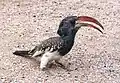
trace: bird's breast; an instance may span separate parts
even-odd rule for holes
[[[59,52],[61,56],[63,56],[69,52],[73,46],[74,42],[68,42],[64,44],[61,48],[61,49],[58,50],[58,52]]]

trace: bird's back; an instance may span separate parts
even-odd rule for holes
[[[43,41],[32,50],[29,52],[32,56],[33,54],[33,57],[38,56],[40,56],[46,52],[51,52],[51,53],[55,51],[56,51],[62,56],[63,56],[68,53],[71,49],[74,43],[74,40],[71,40],[71,38],[69,36],[64,39],[60,37],[52,37]]]
[[[43,41],[33,49],[29,52],[30,54],[34,56],[34,57],[45,53],[46,51],[53,52],[59,50],[62,46],[63,48],[64,43],[63,39],[60,37],[52,37]]]

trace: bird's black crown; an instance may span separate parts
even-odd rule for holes
[[[58,31],[57,30],[58,35],[63,36],[67,36],[72,30],[70,29],[74,29],[77,18],[77,16],[69,16],[65,18],[60,22],[60,23]]]

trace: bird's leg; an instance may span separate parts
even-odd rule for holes
[[[49,63],[49,58],[45,55],[43,55],[41,59],[40,67],[42,71],[43,70],[46,68],[48,61]]]
[[[67,68],[61,63],[57,60],[54,61],[62,68],[65,69]]]
[[[70,69],[65,66],[57,60],[54,61],[62,68],[68,71],[72,71]]]

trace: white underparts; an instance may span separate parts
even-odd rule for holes
[[[42,69],[44,69],[50,61],[57,60],[59,60],[62,56],[59,55],[58,51],[55,51],[53,52],[48,51],[46,52],[41,56],[36,58],[38,61],[38,58],[40,62],[41,60],[40,67]],[[38,55],[42,53],[42,51],[36,51],[34,55],[32,55],[32,57],[36,57]]]
[[[57,51],[53,52],[47,52],[44,54],[43,55],[41,58],[40,68],[43,69],[45,68],[48,63],[49,62],[55,60],[59,60],[62,56],[61,57]]]

